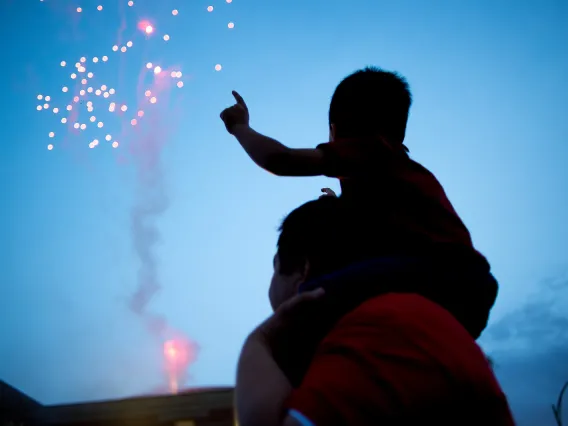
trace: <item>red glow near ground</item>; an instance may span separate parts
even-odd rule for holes
[[[163,349],[166,370],[169,378],[169,389],[171,393],[177,393],[180,385],[183,381],[185,377],[184,376],[190,363],[194,361],[196,356],[194,347],[190,341],[184,338],[178,337],[164,342]]]

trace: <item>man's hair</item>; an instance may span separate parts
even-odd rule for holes
[[[283,221],[279,229],[280,233],[277,244],[280,268],[278,272],[287,275],[303,270],[306,260],[311,267],[308,274],[308,279],[326,274],[363,259],[362,253],[364,249],[361,243],[361,233],[355,228],[357,222],[353,220],[350,208],[339,198],[326,196],[306,203],[292,211]]]
[[[329,124],[336,125],[336,137],[341,138],[356,138],[380,135],[397,143],[402,143],[404,139],[409,112],[412,101],[412,96],[407,82],[404,77],[395,72],[386,71],[376,67],[367,67],[353,73],[342,80],[337,87],[332,97],[329,112]]]

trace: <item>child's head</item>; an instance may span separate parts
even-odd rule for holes
[[[360,233],[354,230],[355,221],[351,220],[350,212],[339,198],[331,197],[324,197],[308,202],[292,211],[282,222],[277,245],[278,249],[274,259],[274,272],[269,292],[270,303],[274,310],[288,299],[297,293],[300,285],[309,280],[342,268],[360,259],[359,255],[362,250]]]
[[[336,89],[331,100],[329,112],[330,140],[380,136],[395,143],[402,143],[404,139],[407,121],[412,98],[407,81],[397,73],[387,71],[374,67],[367,67],[353,73],[342,80]]]

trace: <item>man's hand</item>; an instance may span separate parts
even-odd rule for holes
[[[321,287],[315,290],[299,294],[282,304],[274,313],[274,314],[265,321],[251,334],[250,338],[258,339],[269,346],[272,347],[275,340],[284,334],[293,333],[297,327],[306,328],[305,319],[308,314],[312,313],[316,305],[321,299],[325,292]]]
[[[220,115],[220,116],[224,123],[228,132],[233,134],[234,128],[238,125],[249,126],[249,113],[248,108],[242,97],[235,91],[231,91],[236,101],[236,104],[230,107],[225,109]]]
[[[329,188],[322,188],[321,191],[323,193],[320,197],[320,198],[325,197],[331,196],[332,197],[337,197],[336,193],[331,189]]]

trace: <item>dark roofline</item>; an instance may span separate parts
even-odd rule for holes
[[[177,395],[178,396],[190,394],[203,394],[224,393],[235,389],[231,386],[221,386],[219,387],[212,387],[190,388],[183,390],[174,395],[172,394],[153,394],[141,395],[119,398],[88,401],[58,404],[54,404],[44,405],[44,407],[51,408],[57,407],[59,408],[63,408],[79,406],[93,406],[124,402],[124,401],[139,402],[151,400],[156,400],[170,398]]]
[[[214,388],[196,388],[181,392],[175,395],[168,395],[140,396],[132,398],[126,398],[103,401],[76,403],[64,405],[53,405],[42,408],[41,418],[44,423],[52,426],[86,422],[122,421],[139,419],[149,415],[164,418],[178,415],[182,413],[190,418],[208,416],[215,412],[227,410],[232,412],[233,400],[233,387],[218,387]]]
[[[10,396],[18,398],[25,403],[39,407],[43,405],[41,403],[24,392],[0,379],[0,402],[6,389]]]

